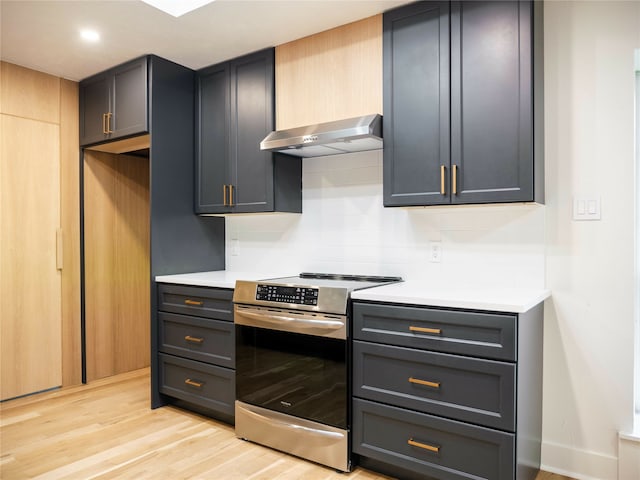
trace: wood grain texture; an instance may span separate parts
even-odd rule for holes
[[[88,381],[133,370],[150,365],[150,279],[149,256],[149,162],[146,158],[89,151],[84,152],[85,281],[86,365]]]
[[[277,130],[375,113],[382,113],[382,14],[368,18],[276,47],[275,53],[276,85],[276,122]]]
[[[78,83],[61,79],[60,86],[60,225],[62,231],[62,297],[61,301],[62,315],[62,386],[78,384],[82,382],[80,323],[80,220],[79,189],[79,134]]]
[[[60,220],[60,164],[59,127],[53,124],[1,114],[0,165],[0,277],[1,360],[0,398],[5,399],[61,385],[61,274],[56,268],[56,234]]]
[[[173,407],[165,407],[154,410],[149,409],[149,383],[148,368],[78,386],[7,402],[0,405],[2,418],[0,433],[2,440],[0,478],[95,479],[133,478],[162,480],[184,478],[250,480],[382,480],[391,478],[358,467],[348,475],[271,449],[237,439],[231,426]],[[541,472],[536,480],[571,480],[567,477]]]
[[[136,151],[149,148],[150,144],[150,135],[148,134],[138,136],[110,142],[89,147],[90,150],[106,152],[118,154]]]
[[[5,62],[0,62],[0,112],[10,115],[57,124],[59,123],[60,113],[60,78]]]

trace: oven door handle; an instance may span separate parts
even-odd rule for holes
[[[235,323],[241,325],[274,329],[302,333],[313,333],[320,331],[319,335],[330,336],[338,338],[346,338],[346,327],[345,322],[338,319],[320,319],[298,318],[292,316],[281,314],[276,314],[263,310],[253,310],[249,308],[242,308],[236,307]]]
[[[306,326],[310,328],[324,328],[332,330],[338,329],[344,326],[344,323],[337,320],[322,320],[298,318],[282,315],[276,315],[269,313],[267,314],[263,312],[258,313],[256,312],[242,310],[240,314],[267,322],[276,323],[292,323],[303,327]]]

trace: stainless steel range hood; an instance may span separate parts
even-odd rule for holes
[[[369,115],[319,124],[272,132],[260,144],[261,150],[266,151],[278,152],[299,157],[314,157],[347,153],[370,150],[382,149],[383,145],[382,138],[382,116],[378,114]]]

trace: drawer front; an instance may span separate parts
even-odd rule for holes
[[[353,392],[355,396],[478,424],[515,432],[515,364],[391,346],[354,341],[354,355]]]
[[[516,330],[517,316],[508,314],[487,313],[377,304],[370,304],[355,302],[353,308],[354,338],[367,341],[474,356],[512,361],[516,361]]]
[[[162,311],[212,318],[219,320],[233,322],[233,306],[232,302],[233,290],[216,288],[198,287],[168,284],[158,284],[158,309]]]
[[[235,372],[230,369],[210,365],[165,354],[159,354],[160,391],[164,394],[190,402],[215,411],[229,415],[234,415],[235,387]]]
[[[162,352],[184,357],[229,368],[235,368],[235,331],[234,324],[230,322],[168,313],[159,312],[159,348]]]
[[[456,480],[461,479],[475,479],[510,480],[514,478],[515,466],[515,436],[511,434],[419,413],[355,398],[353,424],[354,430],[353,449],[358,454],[425,475],[440,479]]]

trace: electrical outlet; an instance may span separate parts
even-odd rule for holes
[[[441,242],[437,241],[433,241],[429,243],[429,262],[434,263],[440,263],[442,258],[442,246]]]
[[[231,255],[234,256],[239,256],[239,240],[237,239],[232,239],[231,242]]]

